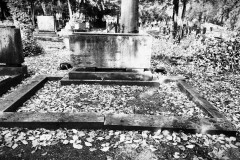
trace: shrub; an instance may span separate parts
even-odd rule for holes
[[[221,39],[217,40],[218,39],[210,39],[210,38],[205,40],[205,49],[200,52],[196,52],[194,56],[195,64],[199,66],[202,66],[212,68],[217,72],[234,72],[239,71],[240,67],[240,59],[239,61],[240,55],[240,43],[238,39],[225,40]]]
[[[25,57],[30,56],[38,55],[44,53],[44,49],[34,40],[32,41],[24,40],[22,41],[23,47],[23,52]]]
[[[6,0],[8,6],[10,10],[10,12],[14,21],[15,26],[18,28],[20,28],[21,32],[23,46],[23,50],[24,56],[28,56],[37,55],[43,53],[44,50],[40,47],[34,39],[33,34],[34,28],[32,24],[30,16],[28,13],[28,6],[30,5],[29,2],[31,1],[23,0]]]

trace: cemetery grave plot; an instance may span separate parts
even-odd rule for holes
[[[45,84],[39,91],[20,107],[18,108],[17,112],[67,112],[71,113],[82,112],[94,112],[102,114],[121,114],[119,113],[128,114],[162,115],[183,116],[189,116],[208,117],[206,113],[199,109],[194,102],[188,100],[187,96],[180,92],[175,81],[167,84],[163,84],[158,87],[137,86],[99,85],[79,85],[61,86],[59,81],[50,81]]]
[[[235,127],[220,113],[204,99],[201,99],[198,94],[191,90],[191,87],[183,81],[178,80],[177,83],[178,88],[197,104],[197,107],[201,107],[202,111],[199,111],[198,116],[194,115],[188,116],[186,114],[182,116],[160,114],[162,115],[151,115],[145,111],[140,114],[136,113],[122,114],[124,113],[110,113],[102,114],[98,112],[89,112],[89,109],[83,113],[81,109],[80,112],[40,112],[39,110],[36,112],[15,112],[21,110],[21,106],[29,100],[30,102],[33,95],[39,90],[44,90],[44,85],[52,84],[61,79],[63,77],[57,77],[37,76],[27,84],[10,95],[0,102],[2,104],[0,108],[1,112],[0,119],[0,125],[3,127],[10,126],[14,126],[32,128],[40,127],[49,128],[63,127],[70,128],[81,128],[102,129],[106,128],[115,129],[128,129],[132,130],[145,129],[153,130],[160,128],[174,130],[185,130],[189,132],[220,133],[235,135],[236,133]],[[148,87],[144,87],[135,86],[137,90],[150,88]],[[95,85],[95,87],[100,87],[100,85]],[[109,85],[104,87],[109,89]],[[79,97],[82,93],[77,93]],[[77,88],[74,92],[78,92]],[[51,96],[51,92],[47,95]],[[181,107],[176,107],[176,110]],[[160,110],[158,114],[162,113]],[[56,97],[50,97],[57,99]],[[135,110],[136,112],[141,110]],[[83,103],[86,107],[87,105]],[[139,91],[137,91],[138,95]]]

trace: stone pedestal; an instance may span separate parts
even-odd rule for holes
[[[71,54],[71,60],[74,67],[86,67],[109,68],[142,68],[142,69],[146,68],[150,68],[150,64],[152,43],[152,39],[149,35],[131,34],[100,34],[86,33],[75,33],[72,35],[68,36],[69,47]]]
[[[152,39],[149,35],[131,34],[109,34],[86,33],[75,33],[65,38],[67,43],[69,43],[69,49],[71,53],[71,60],[74,67],[72,71],[70,71],[68,77],[64,77],[61,81],[61,85],[80,84],[86,84],[84,83],[93,84],[110,85],[114,84],[119,85],[143,85],[153,86],[157,85],[156,82],[156,77],[154,77],[150,70],[151,51],[152,45]]]

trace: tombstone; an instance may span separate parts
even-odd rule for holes
[[[85,83],[116,84],[128,83],[134,84],[138,81],[143,81],[143,83],[150,83],[156,85],[154,82],[155,78],[150,70],[151,62],[152,36],[136,33],[138,30],[138,0],[123,0],[121,10],[124,11],[121,15],[121,33],[88,33],[84,32],[74,33],[71,35],[65,37],[70,53],[70,59],[74,68],[70,71],[68,77],[64,77],[61,81],[61,85],[78,84]]]
[[[150,63],[152,42],[151,37],[147,35],[133,34],[112,34],[114,33],[104,34],[81,33],[77,33],[69,36],[69,40],[71,56],[71,60],[74,67],[86,67],[109,68],[150,68]]]
[[[37,16],[37,20],[38,28],[39,32],[55,32],[56,30],[56,25],[54,16]]]
[[[20,30],[21,29],[12,28],[8,27],[6,28],[0,28],[0,63],[4,63],[9,66],[21,66],[21,62],[22,64],[24,62],[24,58],[23,54],[21,37]]]
[[[210,27],[210,31],[213,31],[213,27]]]
[[[57,40],[58,36],[57,38],[56,29],[56,21],[54,17],[55,16],[37,16],[37,17],[38,32],[34,33],[34,37],[42,40],[49,39],[49,38],[52,39],[52,38]]]
[[[20,30],[12,27],[3,27],[5,28],[0,28],[0,63],[3,63],[3,65],[0,65],[0,74],[11,74],[27,74],[27,68],[26,66],[22,66],[23,61],[24,63],[24,58],[22,44]]]

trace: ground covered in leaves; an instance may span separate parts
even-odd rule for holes
[[[18,109],[18,112],[68,112],[72,113],[81,112],[96,112],[102,114],[106,114],[113,113],[117,114],[121,113],[128,114],[147,114],[156,115],[187,116],[208,117],[205,113],[197,107],[195,103],[189,100],[188,97],[179,90],[175,82],[165,84],[161,84],[160,87],[127,86],[110,85],[106,86],[98,85],[81,85],[61,86],[60,81],[50,81],[31,98]]]
[[[165,130],[152,132],[146,131],[128,131],[94,130],[58,129],[53,130],[41,129],[32,130],[20,128],[0,128],[0,159],[91,159],[118,160],[133,159],[137,160],[156,159],[192,159],[196,160],[207,159],[239,159],[240,155],[239,149],[240,145],[239,137],[231,137],[224,135],[190,134],[170,132]],[[233,64],[227,62],[239,56],[233,53],[239,53],[236,48],[230,46],[238,42],[234,42],[211,41],[200,39],[191,36],[179,44],[173,44],[169,39],[154,39],[152,65],[153,67],[165,67],[169,75],[183,75],[189,77],[188,83],[195,87],[196,90],[222,112],[236,127],[240,131],[240,103],[239,99],[240,87],[240,79],[235,60]],[[131,88],[118,86],[102,88],[98,85],[88,85],[70,86],[69,90],[63,87],[60,87],[58,82],[50,82],[18,110],[22,112],[31,111],[37,111],[42,112],[53,111],[71,112],[80,111],[115,112],[149,114],[156,114],[157,112],[151,113],[152,104],[156,103],[162,106],[167,105],[172,107],[165,107],[164,113],[170,113],[181,115],[186,113],[201,114],[201,111],[196,110],[194,105],[183,97],[173,94],[164,92],[156,91],[143,87],[135,87]],[[13,88],[7,93],[0,98],[3,99],[12,92],[21,86],[28,83],[30,79],[39,74],[60,75],[64,75],[69,72],[59,70],[59,64],[62,62],[69,62],[70,55],[61,42],[39,41],[45,50],[45,54],[25,58],[25,65],[27,65],[30,76],[17,86]],[[129,102],[135,102],[132,104],[142,104],[149,105],[148,109],[141,107],[128,107]],[[174,89],[168,86],[160,86],[169,91]],[[155,95],[164,97],[165,100],[154,98]],[[60,103],[61,99],[67,99],[66,104]],[[57,100],[51,105],[54,95]],[[223,65],[219,64],[215,65],[215,61],[220,61]],[[215,47],[211,47],[212,43],[216,43]],[[100,101],[105,103],[95,105]],[[222,54],[220,57],[214,56],[218,54]],[[159,110],[159,114],[162,114],[163,110]],[[98,94],[104,95],[100,96],[93,97]],[[78,91],[78,95],[72,94]],[[65,98],[63,94],[69,94]],[[92,98],[93,102],[88,100]],[[57,89],[59,92],[54,93]],[[116,97],[111,95],[119,95]],[[150,102],[152,97],[153,102]]]
[[[111,160],[115,159],[119,160],[130,159],[140,160],[169,159],[191,159],[195,160],[208,159],[239,159],[240,155],[238,151],[240,144],[235,137],[230,137],[223,135],[194,134],[194,135],[189,134],[172,132],[165,130],[158,130],[154,132],[146,131],[128,131],[106,130],[90,130],[64,129],[50,130],[42,129],[30,130],[18,128],[13,128],[10,130],[7,128],[0,128],[0,142],[2,142],[0,146],[0,158],[5,159],[80,159],[84,160],[88,159],[97,160]]]
[[[183,75],[189,78],[188,83],[190,83],[200,95],[207,99],[210,102],[221,112],[225,114],[228,120],[234,124],[239,131],[240,129],[240,124],[239,126],[240,116],[240,105],[239,100],[240,86],[239,67],[237,71],[236,66],[237,60],[233,65],[231,60],[230,62],[231,57],[225,55],[231,55],[234,57],[238,56],[240,52],[239,48],[235,47],[234,43],[240,44],[239,39],[235,39],[234,42],[222,42],[225,40],[214,40],[208,39],[204,41],[201,39],[193,39],[192,37],[188,37],[188,38],[180,44],[172,45],[170,49],[168,48],[172,42],[161,39],[155,39],[154,45],[159,45],[159,47],[153,47],[154,49],[152,64],[155,67],[165,67],[170,75]],[[209,49],[208,45],[212,46],[214,42],[216,43],[214,48]],[[214,54],[219,54],[219,57],[225,57],[223,58],[217,58]],[[200,54],[203,58],[198,58]],[[221,63],[224,63],[224,67],[222,67]],[[230,49],[234,47],[234,50]],[[211,56],[208,54],[213,54]],[[211,63],[207,62],[211,61]],[[213,57],[215,58],[208,58]],[[216,64],[214,62],[215,60]]]

